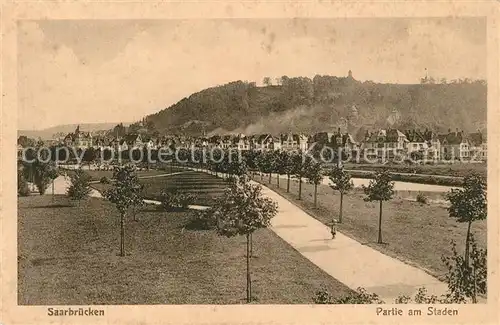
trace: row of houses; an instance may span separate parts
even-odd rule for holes
[[[129,134],[123,137],[95,136],[88,132],[81,132],[78,126],[75,132],[68,134],[61,142],[68,146],[85,149],[90,147],[120,151],[141,147],[156,149],[163,147],[188,148],[195,147],[247,150],[306,150],[314,144],[335,149],[352,150],[362,150],[371,158],[390,158],[397,154],[403,155],[424,154],[429,158],[438,160],[451,158],[466,160],[474,157],[477,160],[487,160],[487,147],[486,136],[480,132],[472,133],[466,133],[457,129],[453,132],[450,128],[447,133],[439,134],[429,130],[411,130],[383,129],[372,131],[368,131],[358,140],[351,134],[341,132],[339,128],[336,132],[321,132],[311,135],[290,133],[277,135],[268,134],[250,135],[239,134],[231,135],[215,135],[208,137],[164,136],[155,138],[139,134]]]
[[[367,132],[363,141],[363,149],[370,151],[375,155],[385,154],[389,158],[395,154],[403,154],[410,155],[418,153],[426,155],[428,159],[445,160],[453,159],[468,160],[470,159],[487,161],[487,145],[486,136],[479,131],[475,133],[466,133],[457,129],[453,131],[449,128],[447,133],[442,134],[438,134],[429,130],[422,131],[416,130],[412,130],[402,131],[394,129],[387,130],[379,130],[375,132]]]
[[[242,134],[234,135],[216,135],[209,137],[190,137],[174,135],[155,138],[141,134],[128,134],[122,137],[93,136],[90,132],[81,132],[78,126],[76,131],[65,136],[60,143],[70,147],[74,147],[84,149],[90,147],[104,149],[112,149],[120,151],[124,151],[132,148],[143,147],[154,149],[162,147],[189,148],[194,147],[215,147],[223,149],[233,148],[243,150],[276,150],[280,149],[291,150],[298,149],[307,151],[309,138],[301,134],[286,134],[278,136],[274,136],[270,134],[265,134],[246,136]]]

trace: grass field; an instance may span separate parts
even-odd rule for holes
[[[388,255],[393,256],[427,270],[432,274],[439,277],[446,272],[446,268],[441,259],[442,254],[448,256],[451,252],[451,240],[456,240],[459,253],[465,248],[466,224],[462,224],[449,217],[446,208],[435,205],[426,205],[396,197],[392,200],[383,203],[383,221],[382,226],[383,240],[386,244],[380,245],[376,243],[378,228],[378,202],[365,202],[363,192],[357,189],[354,193],[344,196],[344,206],[343,223],[339,225],[339,231]],[[318,186],[318,208],[314,208],[313,199],[313,184],[302,183],[302,200],[298,201],[298,182],[292,180],[290,186],[290,193],[286,193],[286,180],[280,180],[280,188],[276,188],[276,178],[272,179],[272,185],[268,184],[266,177],[263,183],[298,205],[324,224],[331,225],[332,217],[338,218],[340,195],[325,184]],[[473,223],[472,231],[482,247],[486,247],[487,229],[486,220]],[[256,177],[256,181],[260,181],[260,177]]]
[[[139,222],[127,220],[126,229],[126,257],[119,257],[119,219],[113,206],[102,199],[92,198],[78,207],[73,207],[64,196],[57,196],[53,204],[50,196],[33,196],[19,199],[18,222],[18,301],[20,305],[98,304],[244,304],[245,292],[245,237],[227,238],[218,236],[214,231],[200,231],[183,229],[190,217],[190,212],[165,213],[146,208],[138,214]],[[324,286],[330,291],[340,296],[349,293],[349,289],[316,267],[269,230],[263,229],[254,234],[254,257],[252,261],[253,291],[258,303],[284,304],[293,303],[310,304],[315,291]]]
[[[209,206],[214,204],[214,200],[222,195],[227,184],[224,180],[202,172],[197,172],[184,169],[177,170],[184,173],[169,176],[165,176],[154,178],[149,178],[141,179],[140,182],[145,185],[144,193],[145,199],[160,200],[160,192],[165,189],[175,189],[183,193],[191,193],[196,197],[192,204]],[[101,192],[111,185],[96,184],[91,185]]]
[[[344,168],[351,170],[356,170],[377,171],[381,169],[386,169],[392,172],[407,173],[413,173],[429,175],[463,177],[472,172],[477,173],[485,177],[487,176],[487,163],[463,163],[432,165],[423,165],[407,166],[403,164],[393,164],[389,165],[373,164],[357,164],[347,163]]]
[[[186,170],[181,168],[175,167],[171,168],[166,168],[165,170],[161,169],[142,170],[136,172],[139,178],[157,175],[161,175],[165,174],[178,172]],[[90,176],[92,181],[99,181],[102,177],[106,177],[110,179],[113,177],[113,170],[104,171],[106,170],[89,170],[83,169],[84,172]],[[67,170],[68,174],[75,172],[72,170]]]

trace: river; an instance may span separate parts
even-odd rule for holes
[[[445,193],[456,187],[438,185],[424,184],[398,181],[394,181],[394,191],[421,192],[426,192]],[[368,186],[370,179],[360,178],[352,178],[353,183],[356,188],[361,188],[363,185]],[[330,185],[330,181],[328,177],[324,177],[322,183],[322,184],[326,185]],[[288,177],[285,175],[281,175],[280,178],[285,179]],[[277,175],[273,174],[274,181]],[[303,179],[304,182],[307,182],[307,179]]]

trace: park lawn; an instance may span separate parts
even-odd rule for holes
[[[128,218],[126,225],[126,257],[119,257],[119,219],[113,205],[103,199],[91,198],[77,206],[62,196],[56,196],[53,203],[50,196],[19,197],[18,206],[18,303],[24,305],[191,304],[244,304],[245,292],[245,237],[226,238],[218,236],[215,231],[188,230],[184,228],[192,212],[165,213],[146,207],[139,212],[137,223]],[[257,303],[270,304],[310,304],[315,292],[323,286],[336,296],[344,296],[352,291],[319,269],[268,229],[261,229],[254,234],[254,257],[252,261],[253,291]]]
[[[456,241],[458,253],[464,251],[467,225],[457,222],[449,216],[445,207],[436,205],[426,205],[400,198],[396,192],[395,199],[383,203],[382,234],[384,245],[377,244],[379,206],[378,202],[365,202],[362,190],[358,189],[349,194],[344,196],[343,209],[343,223],[337,226],[340,232],[372,247],[384,253],[426,270],[433,275],[441,279],[447,270],[440,256],[451,256],[451,240]],[[302,200],[298,201],[298,183],[295,179],[290,181],[290,193],[286,193],[286,180],[280,180],[280,188],[276,188],[276,179],[273,177],[271,186],[265,178],[263,184],[269,187],[299,206],[323,223],[330,226],[333,218],[338,219],[340,196],[337,191],[333,191],[328,185],[318,185],[318,208],[314,207],[313,200],[314,186],[307,183],[302,183]],[[472,232],[481,247],[486,248],[487,224],[485,220],[473,223]],[[260,182],[260,176],[254,179]]]
[[[178,172],[184,171],[185,170],[177,167],[172,167],[172,172],[169,167],[165,170],[158,170],[154,169],[148,170],[141,170],[136,172],[139,178],[144,177],[154,176],[157,175],[161,175]],[[89,175],[90,176],[92,181],[99,181],[102,177],[106,177],[110,180],[113,176],[113,170],[87,170],[83,169],[85,173]]]
[[[209,206],[213,205],[215,200],[221,196],[227,186],[227,182],[221,179],[203,172],[199,172],[186,169],[181,169],[181,174],[140,179],[140,181],[144,186],[144,196],[146,199],[157,200],[161,200],[160,192],[165,189],[175,189],[181,193],[189,193],[194,195],[194,200],[191,204]],[[91,185],[96,189],[101,192],[110,187],[110,185],[98,184]]]

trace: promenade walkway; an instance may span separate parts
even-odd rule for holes
[[[272,230],[304,256],[331,276],[353,289],[363,286],[368,292],[378,294],[382,300],[388,303],[393,303],[395,298],[402,295],[414,296],[420,287],[425,287],[429,294],[441,295],[447,291],[447,285],[420,269],[407,264],[399,260],[386,255],[338,232],[335,239],[331,238],[330,228],[323,224],[277,193],[267,187],[263,187],[263,194],[272,199],[278,203],[278,214],[272,220]]]

